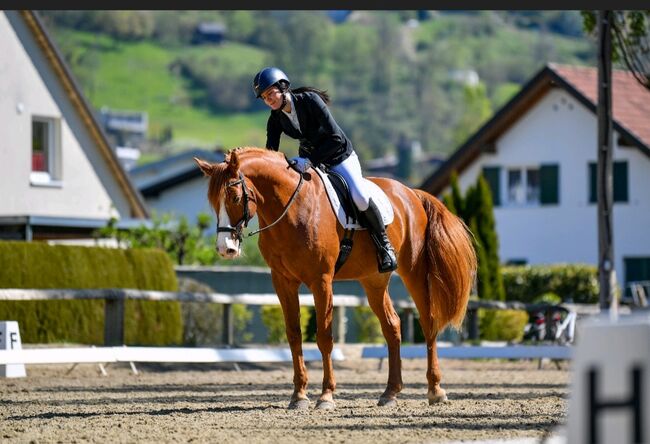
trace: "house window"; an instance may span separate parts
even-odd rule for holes
[[[35,117],[32,120],[32,143],[31,170],[30,179],[31,183],[36,185],[43,184],[52,184],[57,178],[56,170],[57,162],[57,136],[56,123],[54,119]]]
[[[540,173],[539,168],[528,167],[524,168],[509,168],[507,172],[507,193],[508,203],[516,205],[535,204],[540,204]]]
[[[612,166],[613,180],[613,200],[615,203],[620,202],[628,202],[628,161],[615,161]],[[589,164],[589,176],[590,180],[589,189],[589,203],[597,203],[597,163],[591,162]]]
[[[644,289],[646,298],[650,296],[650,257],[623,257],[624,265],[625,289],[624,298],[632,298],[630,283],[635,283],[642,286]]]

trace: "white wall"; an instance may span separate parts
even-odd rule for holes
[[[533,108],[519,119],[497,142],[496,154],[483,154],[459,176],[459,185],[464,192],[474,182],[484,166],[501,166],[501,207],[495,207],[495,220],[500,242],[500,258],[503,263],[511,259],[525,259],[531,264],[579,262],[597,265],[598,241],[597,203],[589,204],[589,177],[588,162],[597,162],[597,116],[563,90],[553,89]],[[629,202],[614,204],[614,245],[615,265],[619,282],[624,282],[623,256],[650,256],[650,159],[637,148],[620,147],[616,144],[618,137],[615,133],[613,160],[628,160]],[[559,164],[559,205],[527,206],[508,206],[506,202],[506,169],[511,166],[536,166],[547,164]]]
[[[194,224],[197,216],[199,212],[209,213],[213,220],[212,230],[216,228],[214,212],[210,206],[207,196],[208,182],[208,178],[201,176],[170,188],[164,191],[157,197],[147,197],[146,202],[149,208],[158,214],[167,213],[172,213],[178,216],[185,215],[190,223]]]
[[[0,201],[0,215],[31,215],[87,218],[130,217],[130,208],[126,196],[118,184],[63,88],[22,19],[17,11],[3,11],[0,15],[0,116],[0,187],[2,194]],[[60,186],[50,187],[30,185],[31,159],[31,133],[32,115],[57,119],[60,123]],[[22,112],[17,108],[22,105]]]

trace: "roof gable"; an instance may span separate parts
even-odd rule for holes
[[[422,183],[421,188],[435,195],[439,194],[449,183],[452,171],[461,172],[484,152],[493,151],[497,139],[542,98],[552,88],[562,88],[574,97],[593,113],[597,113],[597,68],[549,64],[539,71],[516,95],[449,157],[447,161]],[[613,86],[612,92],[613,102],[613,126],[628,144],[635,146],[650,157],[650,92],[637,83],[632,74],[626,71],[612,70]]]
[[[101,127],[95,118],[91,108],[72,75],[70,70],[44,26],[36,11],[19,11],[19,15],[25,23],[56,77],[61,83],[66,94],[98,149],[110,173],[113,177],[129,203],[131,216],[137,218],[147,218],[149,213],[140,194],[133,185],[110,145]]]

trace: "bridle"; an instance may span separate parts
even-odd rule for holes
[[[242,188],[242,196],[243,214],[239,221],[233,226],[227,226],[221,227],[217,226],[217,234],[221,232],[227,232],[236,237],[240,244],[243,240],[243,229],[247,227],[248,223],[252,218],[248,206],[249,201],[256,202],[254,198],[249,197],[249,190],[246,184],[244,174],[239,170],[239,179],[227,183],[227,187],[233,187],[241,184]],[[264,227],[247,234],[246,237],[250,237],[270,228],[279,222],[284,217],[295,200],[296,197],[303,184],[304,180],[303,174],[299,173],[300,179],[298,184],[290,199],[286,205],[281,215],[272,223]]]

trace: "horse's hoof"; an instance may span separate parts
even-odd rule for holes
[[[393,407],[397,405],[397,401],[396,398],[394,398],[380,397],[377,405],[383,407]]]
[[[309,399],[298,399],[296,400],[292,400],[289,404],[288,409],[297,410],[305,410],[309,408],[310,403]]]
[[[433,405],[438,403],[447,402],[448,400],[447,394],[443,392],[443,393],[436,395],[429,395],[428,400],[429,401],[429,405]]]
[[[323,410],[332,410],[336,408],[335,403],[334,401],[324,400],[319,400],[316,405],[316,409]]]

